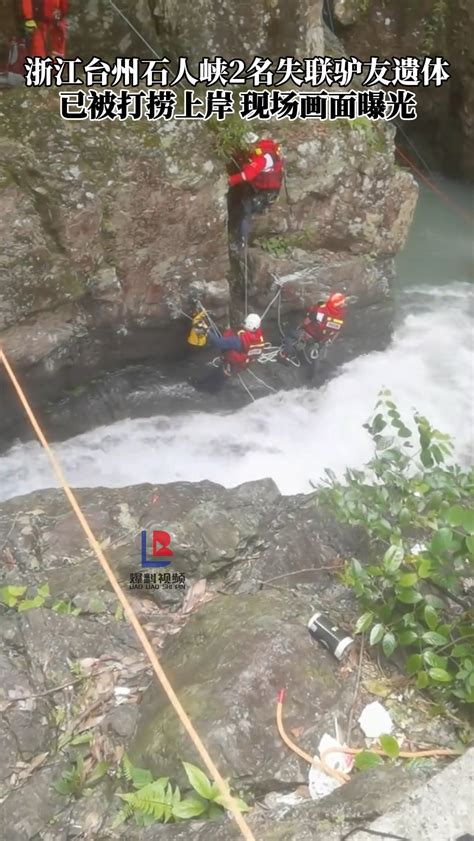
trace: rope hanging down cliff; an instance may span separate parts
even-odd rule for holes
[[[246,841],[257,841],[230,793],[228,785],[220,773],[180,702],[163,669],[130,602],[121,587],[76,498],[65,477],[61,466],[38,423],[25,394],[3,350],[0,348],[0,360],[3,364],[34,431],[45,451],[49,459],[55,474],[86,536],[89,543],[109,581],[139,641],[142,646],[161,685],[187,733],[191,739],[205,766],[221,792],[225,806],[231,813]]]

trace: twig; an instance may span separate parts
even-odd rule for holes
[[[70,680],[60,685],[41,692],[11,699],[7,701],[8,706],[16,704],[20,702],[34,699],[44,697],[74,686],[86,680],[92,679],[104,673],[111,673],[117,670],[116,668],[105,668],[98,671],[83,675],[73,680]]]
[[[396,839],[396,841],[411,841],[408,838],[384,832],[369,829],[363,826],[359,826],[354,828],[341,838],[341,841],[345,841],[352,835],[359,832],[364,832],[368,834],[380,837],[392,839]]]
[[[353,698],[349,714],[346,741],[348,746],[350,747],[351,736],[353,725],[353,720],[354,712],[358,696],[360,685],[365,643],[365,634],[362,632],[357,674]]]
[[[337,569],[343,568],[345,564],[334,565],[308,568],[282,574],[265,580],[259,580],[258,583],[264,585],[277,580],[291,576],[310,572],[325,571],[331,571]]]

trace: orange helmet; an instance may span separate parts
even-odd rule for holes
[[[339,309],[345,306],[346,302],[346,297],[341,293],[333,293],[329,298],[327,302],[329,306],[335,309]]]

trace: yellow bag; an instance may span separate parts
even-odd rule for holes
[[[209,326],[207,321],[205,311],[200,311],[193,316],[191,329],[187,340],[189,345],[200,347],[206,345]]]

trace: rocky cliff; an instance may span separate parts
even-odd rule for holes
[[[181,120],[161,125],[143,121],[87,123],[65,122],[59,118],[56,90],[34,90],[6,92],[0,104],[3,133],[0,143],[0,183],[2,255],[0,267],[0,337],[11,360],[21,371],[37,406],[107,370],[148,358],[156,364],[184,358],[188,323],[182,313],[189,312],[192,298],[199,297],[223,324],[228,319],[231,297],[236,318],[244,295],[228,259],[225,164],[217,155],[220,133],[228,131],[225,123],[216,133],[206,125]],[[300,311],[305,303],[335,287],[356,295],[361,309],[386,299],[393,257],[404,243],[416,202],[416,186],[410,175],[395,166],[392,128],[361,121],[323,125],[280,123],[275,130],[286,154],[287,186],[274,210],[255,226],[249,257],[249,292],[252,305],[261,309],[270,301],[275,274],[286,281],[283,312]]]
[[[330,513],[308,497],[282,497],[269,479],[226,490],[209,482],[78,491],[78,498],[124,589],[140,570],[140,529],[167,528],[172,536],[172,572],[185,574],[185,589],[132,589],[128,595],[178,694],[221,770],[255,807],[249,819],[257,838],[273,841],[313,839],[315,824],[329,841],[339,841],[341,833],[384,812],[440,765],[429,765],[420,770],[388,764],[371,772],[354,773],[352,782],[320,801],[310,801],[307,788],[308,766],[280,740],[275,723],[275,700],[280,687],[286,686],[285,725],[302,748],[313,754],[324,731],[333,732],[335,714],[345,730],[358,680],[358,656],[340,663],[310,637],[305,624],[317,607],[325,611],[346,630],[351,630],[355,613],[353,598],[337,577],[345,558],[362,551],[361,538],[354,530],[336,525]],[[230,821],[136,828],[132,822],[110,831],[121,802],[114,794],[127,784],[118,774],[123,750],[156,775],[169,775],[185,789],[181,759],[201,764],[149,670],[149,666],[110,589],[62,492],[44,491],[0,505],[1,587],[24,587],[8,606],[10,589],[0,591],[0,695],[2,754],[0,777],[0,836],[11,841],[66,841],[71,838],[184,839],[232,839],[239,836]],[[452,745],[452,726],[434,718],[403,689],[393,668],[384,679],[366,656],[352,717],[356,723],[360,710],[380,692],[398,686],[396,697],[384,701],[395,718],[398,738]],[[54,785],[82,754],[87,769],[72,798],[58,792]],[[102,760],[108,761],[108,774],[87,794],[87,778]],[[352,743],[364,743],[355,723]]]
[[[419,120],[414,124],[405,128],[418,143],[433,166],[453,175],[474,179],[474,5],[470,0],[407,0],[402,3],[392,0],[334,0],[333,7],[335,29],[349,53],[364,59],[374,55],[385,57],[398,56],[443,55],[450,63],[451,80],[441,87],[417,88]]]

